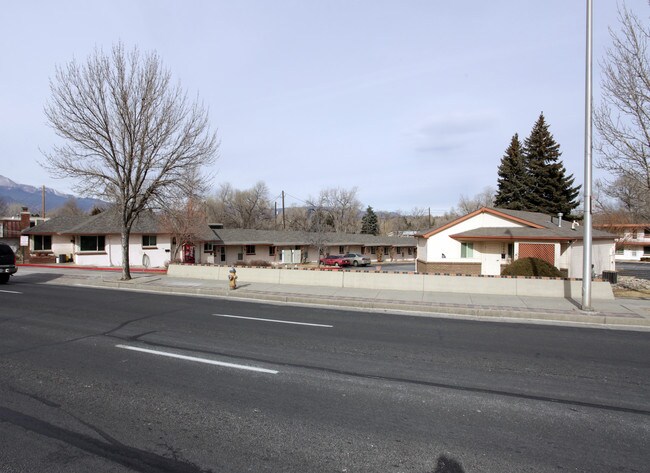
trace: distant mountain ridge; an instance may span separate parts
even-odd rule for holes
[[[0,198],[4,199],[7,204],[17,204],[28,207],[31,213],[39,213],[42,209],[42,188],[24,184],[19,184],[4,176],[0,175]],[[69,199],[74,198],[79,208],[85,212],[89,212],[95,206],[106,207],[106,202],[97,199],[85,198],[80,198],[70,194],[65,194],[54,189],[45,187],[45,198],[46,214],[60,207]]]

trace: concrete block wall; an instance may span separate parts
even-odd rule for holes
[[[423,291],[423,286],[422,279],[424,275],[412,273],[403,274],[399,273],[377,272],[342,271],[343,281],[343,287],[350,288],[354,288],[384,290],[398,290]]]
[[[517,288],[516,279],[512,278],[501,278],[462,276],[424,275],[424,285],[423,290],[426,292],[450,292],[455,293],[460,292],[465,293],[484,294],[507,295],[517,295]]]
[[[321,271],[317,270],[283,269],[271,269],[268,271],[274,271],[280,273],[280,284],[288,284],[314,286],[344,287],[343,281],[344,271]]]
[[[536,278],[488,277],[480,276],[451,276],[415,273],[397,273],[369,271],[258,268],[237,267],[238,281],[240,285],[250,282],[291,285],[318,286],[383,290],[401,290],[408,291],[486,294],[521,296],[558,297],[580,299],[583,286],[581,280]],[[168,276],[227,281],[229,266],[171,264],[168,269]],[[595,281],[592,284],[592,298],[597,299],[615,299],[609,282]]]

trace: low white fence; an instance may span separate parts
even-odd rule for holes
[[[521,296],[564,297],[580,300],[582,296],[582,281],[565,279],[480,277],[476,276],[454,276],[408,273],[399,273],[366,271],[261,268],[237,267],[239,283],[248,282],[309,286],[307,285],[349,288],[357,288],[381,290],[397,290],[506,295]],[[228,278],[229,266],[191,265],[171,264],[168,269],[168,276],[226,281]],[[615,299],[609,282],[592,281],[592,299]]]

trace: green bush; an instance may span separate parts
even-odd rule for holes
[[[562,273],[558,269],[546,261],[538,258],[523,258],[515,261],[503,269],[501,273],[502,276],[523,276],[546,277],[551,277],[562,278]]]

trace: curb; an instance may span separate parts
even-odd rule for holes
[[[25,267],[42,268],[53,269],[76,270],[103,271],[106,272],[122,272],[122,267],[109,267],[87,266],[66,266],[66,263],[60,264],[19,263],[15,265],[18,267]],[[166,269],[148,268],[137,268],[131,267],[129,272],[136,273],[141,273],[164,274],[168,273]]]

